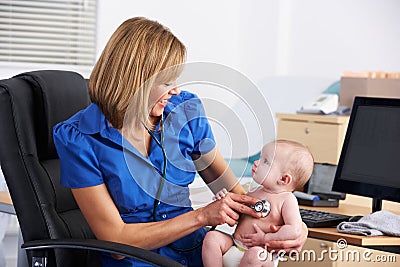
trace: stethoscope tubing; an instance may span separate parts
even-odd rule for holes
[[[153,219],[156,223],[157,220],[156,213],[158,206],[160,203],[160,197],[165,183],[166,177],[167,161],[167,157],[165,148],[164,137],[163,116],[161,116],[160,125],[161,130],[160,133],[160,140],[156,137],[155,133],[146,126],[144,122],[141,123],[150,135],[151,137],[161,149],[163,154],[163,163],[162,178],[160,182],[160,184],[157,190],[156,196],[154,200],[153,211]],[[169,244],[168,247],[169,247],[176,251],[181,252],[189,252],[194,250],[198,248],[202,245],[202,241],[189,248],[179,248],[173,245],[174,244]]]

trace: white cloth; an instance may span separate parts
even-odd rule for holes
[[[337,228],[338,231],[344,233],[356,234],[370,236],[390,235],[391,236],[400,236],[400,215],[397,215],[385,210],[381,210],[368,215],[363,217],[357,222],[343,222],[338,225]]]
[[[247,249],[240,241],[232,237],[234,244],[223,256],[223,266],[226,267],[238,267],[242,258],[244,254]],[[275,255],[273,255],[274,266],[277,267],[279,262],[279,258]]]
[[[234,246],[232,246],[223,256],[223,266],[226,267],[235,267],[239,266],[241,260],[244,254],[243,250],[242,252],[238,247]]]

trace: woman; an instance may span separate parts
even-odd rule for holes
[[[61,162],[61,183],[71,188],[73,194],[81,210],[97,238],[131,245],[151,250],[191,266],[201,266],[201,243],[205,233],[204,226],[213,226],[226,223],[234,226],[241,213],[258,216],[249,206],[258,200],[243,195],[245,190],[238,183],[214,144],[211,129],[204,115],[200,100],[193,94],[179,91],[175,81],[181,71],[180,64],[184,63],[186,56],[186,48],[170,31],[157,22],[141,18],[133,18],[124,22],[111,37],[93,70],[89,82],[89,93],[92,103],[89,107],[54,127],[54,139]],[[177,153],[181,162],[191,162],[215,193],[225,185],[231,189],[232,194],[220,201],[216,201],[204,207],[194,210],[190,206],[188,185],[194,180],[195,170],[189,167],[182,168],[170,159],[174,158]],[[103,266],[143,266],[134,260],[106,254],[101,254]],[[278,247],[291,247],[300,248],[306,238],[302,236],[282,243],[277,243]],[[170,149],[167,140],[178,138],[177,149]],[[174,127],[168,127],[167,121],[172,121]],[[163,197],[165,193],[178,199]],[[179,189],[178,195],[174,190]]]

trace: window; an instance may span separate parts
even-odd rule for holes
[[[0,0],[0,61],[55,64],[60,64],[86,66],[92,66],[95,60],[96,18],[96,0]]]

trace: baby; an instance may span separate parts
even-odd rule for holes
[[[233,236],[217,231],[209,231],[204,239],[202,256],[204,267],[213,266],[274,266],[275,256],[265,250],[269,240],[287,240],[302,233],[302,222],[297,201],[291,191],[304,186],[312,174],[314,161],[312,155],[306,147],[296,142],[283,140],[267,143],[262,149],[260,159],[254,162],[253,169],[253,178],[260,186],[247,194],[248,195],[265,201],[260,205],[265,207],[262,218],[257,219],[246,215],[241,216]],[[216,194],[215,199],[222,199],[228,191],[222,190]],[[269,230],[271,225],[281,226],[277,232],[273,233]]]

